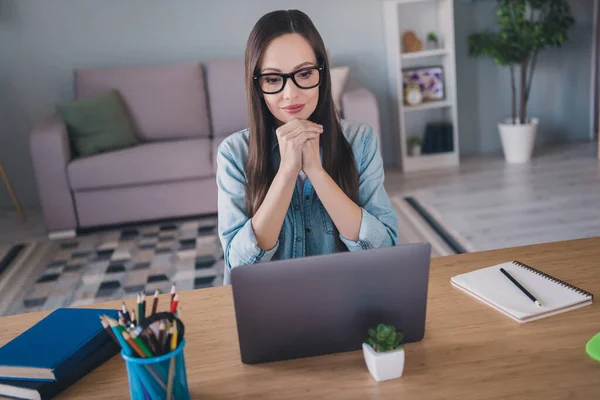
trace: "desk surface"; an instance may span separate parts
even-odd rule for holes
[[[185,353],[189,385],[192,398],[216,399],[243,398],[261,398],[294,399],[298,398],[415,399],[495,399],[499,398],[600,399],[600,364],[587,356],[585,346],[587,340],[600,330],[600,308],[597,304],[522,325],[452,287],[449,281],[451,276],[501,262],[517,259],[600,296],[600,238],[580,240],[498,250],[432,259],[425,338],[422,342],[407,345],[404,377],[396,380],[378,383],[372,379],[366,368],[361,351],[250,366],[242,364],[240,360],[231,289],[227,287],[181,292],[187,342]],[[128,398],[128,385],[124,362],[116,356],[65,391],[60,398],[113,399]],[[48,314],[41,312],[1,318],[0,346]],[[104,308],[119,308],[119,301],[93,305]]]

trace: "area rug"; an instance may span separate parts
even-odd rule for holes
[[[476,251],[475,247],[442,219],[435,209],[425,202],[417,195],[405,195],[403,196],[392,196],[391,199],[398,213],[400,241],[404,243],[427,242],[431,244],[432,248],[432,257],[460,254]]]
[[[0,315],[9,315],[42,310],[50,310],[60,307],[84,305],[105,301],[135,298],[139,292],[145,292],[149,297],[157,290],[166,294],[174,281],[179,291],[222,286],[224,265],[223,254],[217,231],[217,215],[203,217],[139,224],[80,233],[76,238],[60,240],[40,240],[0,249]],[[432,257],[436,257],[473,251],[473,247],[443,222],[431,207],[416,196],[391,197],[399,218],[399,244],[429,242],[432,246]]]
[[[213,215],[201,218],[137,225],[79,234],[76,238],[52,241],[48,240],[22,244],[5,251],[0,260],[4,260],[4,271],[0,277],[0,315],[8,315],[41,310],[51,310],[59,307],[83,305],[104,301],[134,298],[141,292],[151,295],[157,290],[166,294],[174,281],[179,291],[223,285],[223,254],[217,233],[217,216]]]

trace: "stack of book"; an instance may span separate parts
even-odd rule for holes
[[[31,328],[0,348],[0,395],[20,399],[49,399],[55,396],[118,353],[119,347],[99,322],[100,316],[105,315],[118,319],[118,310],[62,308],[54,311]]]

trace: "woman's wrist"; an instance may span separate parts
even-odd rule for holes
[[[279,170],[278,170],[277,174],[289,179],[296,179],[300,171],[295,169],[297,168],[293,168],[284,166],[280,166]]]

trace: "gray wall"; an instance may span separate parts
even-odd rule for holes
[[[529,102],[528,115],[539,118],[540,122],[537,144],[586,139],[590,137],[590,94],[593,30],[593,0],[571,0],[571,4],[576,23],[569,33],[569,41],[561,48],[553,48],[540,53],[538,60]],[[476,66],[475,74],[476,82],[475,96],[471,99],[464,99],[459,105],[462,118],[459,123],[469,118],[472,109],[477,121],[477,129],[471,132],[460,132],[466,135],[461,141],[461,152],[466,153],[485,153],[496,152],[501,149],[500,139],[497,133],[497,121],[510,116],[510,76],[508,68],[500,68],[487,59],[475,60],[462,61]],[[495,24],[495,2],[483,1],[472,4],[473,20],[476,30],[482,30]],[[459,76],[459,94],[470,85],[468,78],[461,81]],[[459,71],[461,61],[457,62]]]
[[[351,79],[358,81],[375,93],[380,103],[384,157],[386,164],[394,163],[397,131],[393,123],[395,106],[389,102],[381,0],[174,0],[0,0],[0,158],[11,176],[16,192],[25,205],[34,205],[38,203],[28,146],[28,135],[33,123],[53,112],[55,103],[72,97],[72,69],[76,67],[94,67],[174,62],[192,59],[242,58],[247,35],[258,17],[274,9],[299,8],[310,16],[322,35],[335,64],[351,66]],[[569,44],[562,50],[549,52],[541,57],[532,96],[531,112],[542,119],[542,136],[561,139],[587,137],[589,120],[589,75],[591,36],[591,0],[573,0],[578,25]],[[466,36],[474,30],[494,25],[493,1],[474,4],[456,0],[456,24],[459,121],[461,132],[461,150],[463,154],[497,151],[499,146],[495,122],[510,111],[506,88],[507,72],[484,60],[472,60],[467,57]],[[10,204],[7,193],[0,186],[0,206]]]

